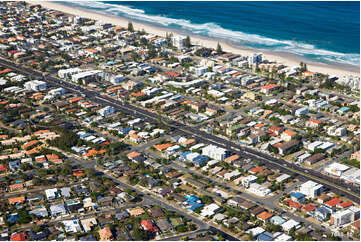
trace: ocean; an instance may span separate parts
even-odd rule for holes
[[[304,59],[314,62],[336,65],[349,65],[360,66],[360,2],[250,2],[195,2],[191,1],[173,2],[144,2],[101,1],[97,2],[60,2],[64,4],[84,8],[106,14],[110,14],[157,26],[179,30],[186,33],[220,39],[236,45],[264,50],[296,55]]]

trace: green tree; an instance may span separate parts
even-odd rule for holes
[[[129,22],[128,25],[128,31],[133,32],[134,32],[134,28],[132,22]]]
[[[223,53],[222,47],[221,46],[219,42],[218,41],[216,52],[219,54]]]
[[[18,211],[19,220],[17,221],[21,224],[26,224],[32,221],[32,219],[30,215],[28,213],[25,208],[22,208],[22,209]]]
[[[191,43],[190,36],[187,36],[185,41],[185,45],[188,49],[189,48],[191,47]]]

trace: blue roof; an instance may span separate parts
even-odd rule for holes
[[[119,131],[123,134],[128,134],[130,131],[131,130],[133,129],[129,127],[127,127],[122,129]]]
[[[11,223],[16,223],[19,219],[19,215],[17,214],[10,214],[8,217],[8,222]]]
[[[298,192],[292,192],[290,193],[291,197],[295,197],[296,199],[300,199],[306,196],[302,193]]]
[[[320,212],[320,213],[325,215],[330,214],[330,211],[326,208],[322,206],[319,207],[318,208],[317,206],[316,211]]]
[[[87,133],[83,133],[85,134],[82,134],[78,137],[82,138],[85,138],[90,136],[92,134]]]
[[[270,222],[273,224],[281,224],[285,222],[286,220],[280,216],[274,216],[270,218]]]
[[[188,202],[188,203],[191,207],[188,208],[188,209],[193,211],[197,208],[199,208],[205,206],[201,203],[193,202]]]
[[[187,152],[182,153],[180,156],[185,159],[187,155],[191,153],[190,151],[185,151]]]
[[[263,233],[259,235],[258,234],[257,240],[262,241],[272,241],[273,239],[273,238]]]
[[[201,199],[196,196],[192,194],[193,195],[188,196],[184,196],[188,201],[189,202],[196,202]]]
[[[338,110],[344,112],[345,112],[349,110],[349,107],[343,107]]]
[[[199,156],[194,159],[193,158],[193,162],[195,162],[201,164],[206,162],[209,161],[209,158],[205,156],[201,155]]]

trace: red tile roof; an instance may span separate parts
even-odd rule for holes
[[[160,230],[149,220],[142,220],[141,223],[142,226],[146,231],[157,232]]]
[[[312,212],[313,211],[317,208],[317,205],[313,203],[311,203],[304,205],[302,208],[302,210],[304,210],[308,212]]]
[[[267,90],[268,90],[278,87],[278,85],[274,84],[270,84],[263,86],[260,88]]]
[[[20,233],[13,234],[10,236],[11,240],[12,241],[28,241],[26,232],[22,232]]]
[[[342,200],[338,198],[334,198],[330,200],[326,202],[325,201],[325,205],[328,205],[329,207],[333,207],[342,202]]]
[[[173,72],[166,72],[166,74],[172,77],[179,77],[180,75],[180,74]]]
[[[6,171],[7,169],[7,168],[6,164],[0,164],[0,171]]]
[[[349,207],[353,205],[354,204],[349,201],[344,201],[346,202],[343,202],[339,204],[336,205],[339,207],[344,208]]]
[[[302,206],[300,203],[293,201],[289,199],[285,200],[285,202],[287,202],[289,206],[290,207],[300,209]]]

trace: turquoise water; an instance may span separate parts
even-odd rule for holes
[[[75,6],[132,19],[157,26],[166,27],[208,37],[231,41],[233,44],[296,55],[317,62],[360,66],[360,2],[354,2],[230,2],[197,2],[185,1],[183,2],[67,2],[63,4]]]

